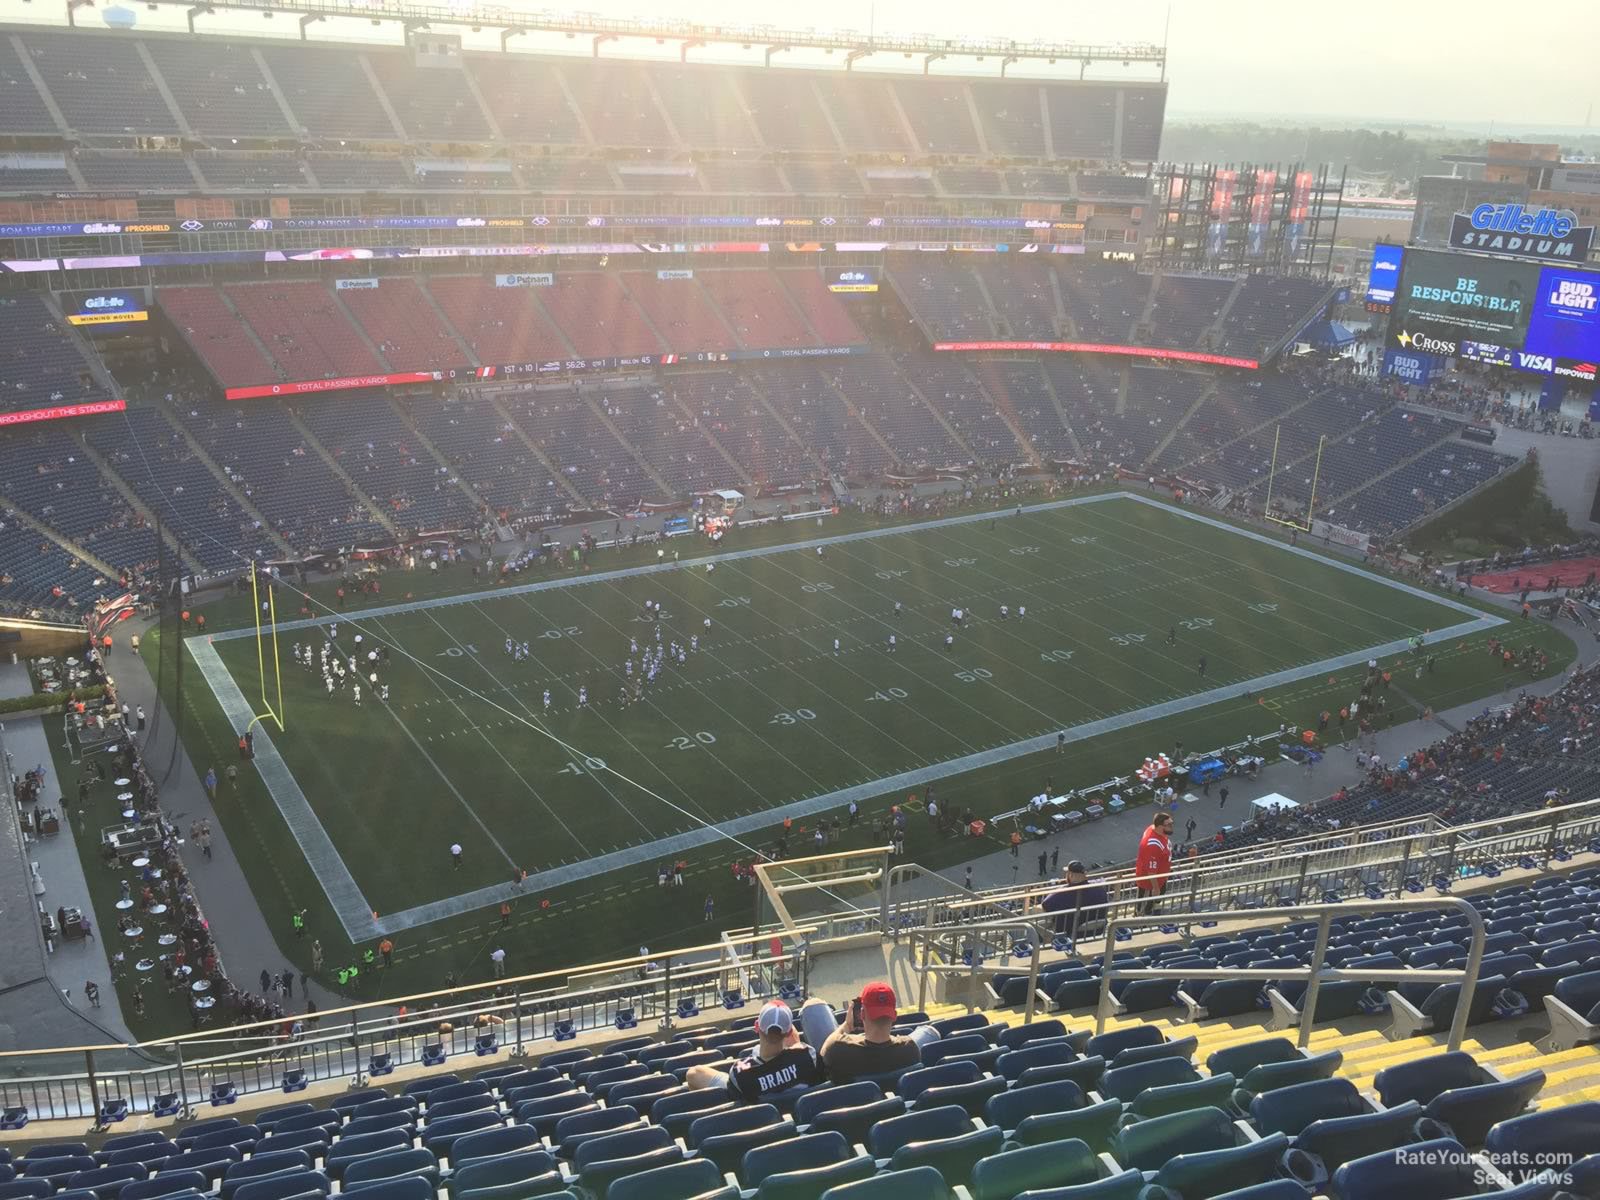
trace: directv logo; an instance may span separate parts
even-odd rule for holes
[[[1493,205],[1483,204],[1475,208],[1471,214],[1471,225],[1475,230],[1530,235],[1544,237],[1564,237],[1570,234],[1576,223],[1575,213],[1545,207],[1531,214],[1520,204]]]

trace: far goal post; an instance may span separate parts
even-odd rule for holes
[[[1263,514],[1266,520],[1300,532],[1310,532],[1316,508],[1318,487],[1320,479],[1320,466],[1327,435],[1321,435],[1318,439],[1310,491],[1306,506],[1303,523],[1292,519],[1275,515],[1272,509],[1273,494],[1279,469],[1278,465],[1281,436],[1281,423],[1275,427],[1274,442],[1268,480],[1268,487]]]

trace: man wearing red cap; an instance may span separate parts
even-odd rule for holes
[[[1158,812],[1142,836],[1135,864],[1135,874],[1138,889],[1141,895],[1141,912],[1149,912],[1163,893],[1171,870],[1171,839],[1175,820],[1170,812]]]
[[[763,1006],[755,1023],[759,1038],[757,1046],[743,1056],[725,1073],[702,1063],[690,1067],[685,1080],[690,1087],[724,1089],[731,1100],[756,1103],[796,1087],[808,1086],[822,1082],[823,1076],[816,1051],[800,1042],[791,1010],[781,1001],[772,1001]]]
[[[811,999],[801,1008],[801,1020],[808,1042],[818,1048],[830,1082],[844,1084],[858,1078],[879,1075],[920,1065],[923,1046],[939,1038],[938,1031],[925,1023],[910,1030],[908,1036],[895,1035],[893,1028],[897,1013],[895,993],[887,982],[869,983],[851,1003],[845,1028],[837,1027],[830,1005],[819,999]]]

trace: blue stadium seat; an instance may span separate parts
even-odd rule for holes
[[[738,1171],[739,1179],[745,1188],[757,1188],[770,1176],[824,1167],[843,1162],[853,1156],[852,1148],[838,1131],[815,1134],[807,1134],[747,1149]]]
[[[1364,1200],[1375,1197],[1403,1197],[1407,1200],[1448,1200],[1480,1194],[1482,1190],[1476,1178],[1476,1167],[1461,1144],[1451,1139],[1434,1139],[1384,1151],[1347,1162],[1334,1173],[1331,1194],[1338,1200]]]
[[[1009,1089],[987,1098],[984,1115],[988,1122],[1006,1131],[1014,1131],[1028,1116],[1075,1111],[1086,1107],[1087,1099],[1082,1089],[1072,1082],[1062,1081]]]
[[[989,1099],[1005,1090],[1007,1081],[1000,1075],[987,1075],[971,1083],[937,1086],[926,1089],[918,1096],[915,1106],[919,1110],[953,1105],[961,1107],[972,1117],[980,1116]]]
[[[1322,1188],[1337,1168],[1347,1162],[1402,1145],[1415,1137],[1422,1114],[1421,1106],[1413,1100],[1389,1109],[1349,1116],[1320,1118],[1310,1123],[1296,1135],[1283,1161],[1284,1170],[1308,1188]]]
[[[1112,1061],[1122,1051],[1133,1047],[1157,1045],[1167,1040],[1156,1025],[1141,1024],[1129,1026],[1089,1038],[1082,1052],[1087,1056],[1100,1056]]]
[[[1010,1051],[1018,1050],[1031,1041],[1062,1037],[1069,1033],[1061,1021],[1054,1019],[1041,1019],[1033,1022],[1005,1030],[998,1037],[998,1043]]]
[[[1202,1107],[1226,1107],[1232,1103],[1236,1080],[1231,1074],[1223,1073],[1188,1082],[1144,1088],[1127,1106],[1129,1116],[1146,1119]]]
[[[898,1116],[886,1118],[875,1123],[868,1132],[865,1142],[868,1151],[876,1160],[888,1160],[900,1146],[916,1141],[925,1141],[956,1136],[971,1130],[974,1124],[972,1116],[960,1106],[951,1105],[942,1107],[924,1108]]]
[[[699,1144],[698,1155],[715,1162],[723,1172],[737,1172],[749,1150],[793,1139],[797,1136],[797,1128],[791,1119],[786,1118],[754,1128],[708,1137]]]
[[[1099,1172],[1099,1164],[1093,1151],[1082,1141],[1069,1140],[1040,1145],[1024,1146],[980,1159],[972,1168],[970,1192],[974,1200],[1010,1200],[1027,1191],[1069,1186],[1095,1181]]]
[[[723,1177],[714,1164],[701,1158],[668,1164],[618,1178],[611,1183],[608,1193],[609,1200],[687,1200],[717,1191],[723,1187]]]
[[[725,1134],[742,1132],[778,1123],[782,1118],[776,1107],[769,1103],[739,1105],[729,1112],[706,1115],[691,1122],[685,1144],[691,1149],[696,1149],[707,1139]]]
[[[912,1069],[901,1076],[894,1091],[909,1104],[914,1103],[922,1091],[930,1087],[975,1082],[981,1074],[976,1064],[969,1061],[957,1061],[930,1067]]]
[[[1129,1046],[1119,1050],[1109,1064],[1109,1068],[1120,1068],[1161,1058],[1177,1058],[1190,1061],[1198,1045],[1198,1038],[1193,1036],[1141,1046]]]
[[[1123,1127],[1114,1135],[1112,1155],[1120,1165],[1154,1172],[1174,1156],[1233,1147],[1239,1141],[1239,1133],[1228,1113],[1216,1108],[1201,1108],[1137,1122]]]
[[[224,1175],[219,1191],[222,1200],[231,1200],[235,1191],[245,1183],[261,1179],[266,1176],[296,1172],[310,1171],[313,1166],[312,1158],[303,1151],[282,1151],[270,1154],[254,1155],[245,1161],[230,1166]]]
[[[184,1170],[158,1175],[152,1178],[125,1185],[119,1195],[124,1200],[152,1200],[186,1191],[210,1192],[211,1182],[202,1172]]]
[[[555,1146],[558,1157],[569,1160],[575,1158],[579,1147],[584,1143],[599,1137],[645,1127],[646,1123],[632,1106],[623,1106],[616,1108],[604,1108],[592,1107],[564,1117],[555,1124],[553,1132],[547,1138]]]
[[[478,1160],[536,1148],[541,1144],[538,1135],[528,1126],[512,1125],[465,1135],[456,1141],[450,1155],[452,1170],[457,1170],[467,1164]]]
[[[1064,1187],[1025,1191],[1018,1196],[1016,1200],[1138,1200],[1146,1186],[1144,1173],[1132,1169],[1089,1183]]]
[[[324,1168],[335,1181],[340,1180],[346,1167],[351,1163],[372,1155],[412,1148],[412,1138],[408,1129],[392,1129],[384,1131],[347,1136],[332,1145],[324,1158]]]
[[[1367,1112],[1368,1108],[1353,1083],[1343,1078],[1329,1078],[1295,1084],[1256,1095],[1249,1105],[1249,1117],[1254,1128],[1263,1135],[1279,1131],[1293,1138],[1315,1121],[1329,1118],[1355,1116]]]
[[[833,1109],[873,1103],[883,1099],[884,1093],[880,1086],[873,1082],[859,1080],[847,1084],[813,1087],[795,1100],[792,1112],[797,1125],[809,1126],[820,1113]]]
[[[1027,1068],[1070,1062],[1078,1058],[1078,1054],[1065,1039],[1024,1046],[1000,1056],[996,1063],[996,1069],[1009,1081],[1015,1081]]]
[[[1105,1096],[1130,1103],[1144,1088],[1190,1082],[1201,1077],[1187,1059],[1166,1057],[1105,1070],[1098,1089]]]
[[[109,1200],[117,1195],[125,1184],[145,1179],[147,1175],[145,1168],[138,1164],[123,1164],[112,1166],[101,1166],[75,1173],[66,1181],[67,1190],[92,1192],[103,1200]]]
[[[1156,1173],[1154,1184],[1162,1193],[1200,1199],[1216,1195],[1239,1184],[1249,1185],[1263,1183],[1276,1177],[1279,1162],[1288,1147],[1288,1139],[1279,1133],[1262,1139],[1229,1148],[1183,1153],[1168,1158]]]
[[[873,1124],[891,1117],[902,1115],[907,1110],[904,1101],[895,1096],[874,1102],[825,1111],[814,1118],[810,1126],[811,1132],[839,1131],[852,1144],[864,1143]],[[931,1089],[920,1098],[925,1102],[936,1089]]]
[[[1072,1112],[1025,1117],[1012,1135],[1012,1140],[1024,1146],[1074,1139],[1083,1141],[1097,1153],[1109,1152],[1123,1115],[1123,1106],[1117,1100],[1105,1100]]]
[[[510,1188],[525,1196],[560,1190],[563,1179],[550,1154],[542,1152],[520,1152],[475,1161],[453,1171],[445,1184],[451,1200],[459,1200],[464,1196],[481,1196],[485,1192],[502,1192]]]
[[[1600,1102],[1590,1101],[1561,1106],[1500,1121],[1489,1130],[1484,1140],[1484,1147],[1492,1161],[1549,1164],[1556,1162],[1571,1162],[1595,1152],[1600,1145]]]
[[[350,1192],[366,1185],[408,1176],[417,1176],[436,1189],[439,1183],[440,1172],[437,1158],[427,1149],[409,1149],[375,1155],[350,1164],[343,1173],[341,1191]]]
[[[818,1200],[830,1190],[845,1184],[873,1178],[877,1172],[875,1161],[870,1156],[862,1155],[828,1165],[772,1174],[763,1179],[757,1190],[757,1200]]]
[[[303,1171],[275,1174],[255,1181],[242,1184],[234,1193],[235,1200],[294,1200],[301,1197],[331,1194],[333,1182],[321,1171]]]
[[[910,1142],[896,1149],[889,1164],[890,1171],[901,1171],[923,1166],[930,1166],[939,1171],[946,1184],[952,1188],[966,1184],[978,1162],[1001,1152],[1004,1146],[1004,1135],[1001,1129],[990,1126],[943,1138]]]

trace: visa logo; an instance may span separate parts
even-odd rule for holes
[[[1529,354],[1519,351],[1517,355],[1519,368],[1527,370],[1549,373],[1553,372],[1554,364],[1551,358],[1543,355]]]

